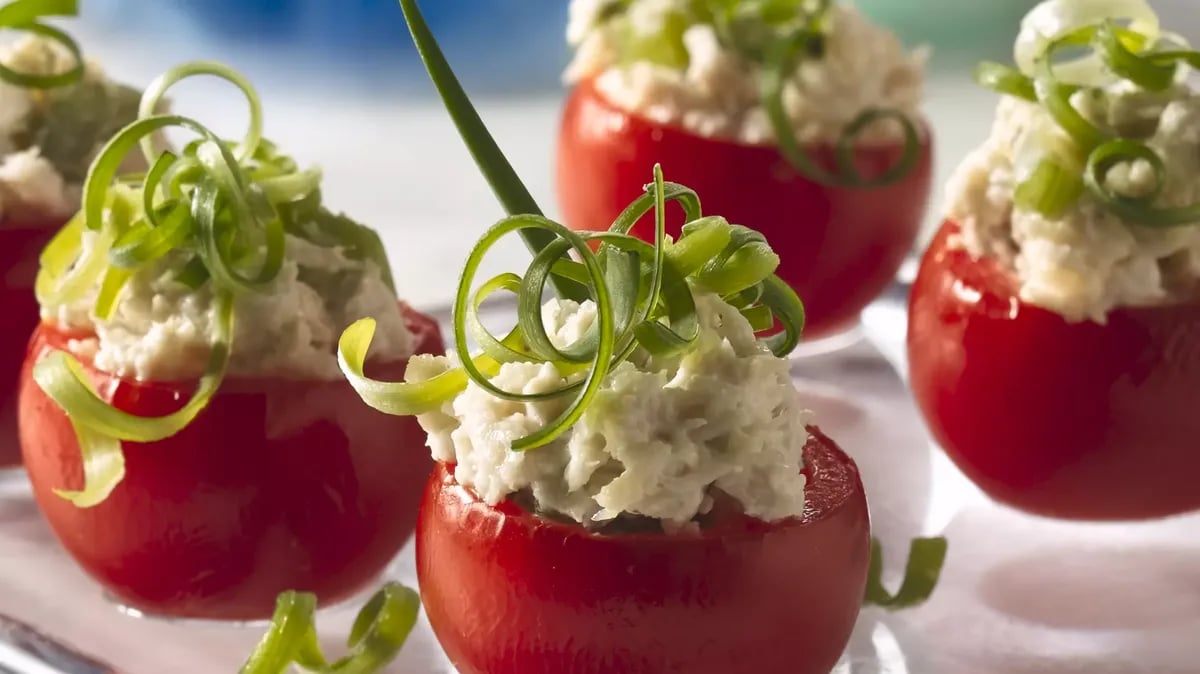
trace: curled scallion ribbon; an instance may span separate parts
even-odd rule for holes
[[[284,592],[278,598],[270,626],[249,658],[240,670],[240,674],[284,674],[293,665],[313,674],[372,674],[380,671],[395,658],[414,627],[420,610],[420,600],[417,592],[392,581],[371,597],[357,615],[348,638],[349,654],[333,662],[327,660],[318,642],[315,623],[316,597],[310,593]]]
[[[1067,25],[1062,33],[1039,42],[1039,49],[1027,53],[1033,65],[1028,71],[986,61],[975,70],[975,81],[1000,93],[1041,105],[1069,140],[1066,144],[1047,138],[1046,155],[1014,189],[1014,201],[1019,207],[1057,218],[1086,193],[1110,213],[1133,225],[1161,228],[1200,224],[1200,204],[1163,208],[1155,204],[1167,180],[1165,161],[1139,137],[1123,136],[1121,130],[1095,124],[1073,107],[1072,98],[1081,91],[1098,95],[1105,86],[1122,79],[1150,92],[1164,92],[1183,80],[1184,68],[1200,69],[1200,51],[1177,47],[1177,38],[1168,39],[1157,32],[1157,21],[1149,7],[1138,1],[1127,8],[1134,20],[1128,27],[1118,22],[1121,16],[1105,15],[1079,26]],[[1108,185],[1107,174],[1113,167],[1140,161],[1148,163],[1156,181],[1144,196],[1124,194]],[[1060,81],[1055,63],[1060,53],[1090,49],[1090,56],[1075,56],[1071,71],[1079,81]],[[1070,0],[1058,0],[1059,10],[1071,9]]]
[[[282,269],[288,233],[345,249],[348,255],[374,260],[384,273],[389,267],[379,237],[369,229],[321,207],[318,170],[303,170],[262,138],[261,104],[255,90],[240,74],[217,62],[199,61],[176,66],[155,80],[143,94],[139,118],[118,131],[99,152],[89,168],[82,192],[82,208],[43,250],[35,291],[43,307],[85,302],[95,293],[92,312],[99,321],[109,319],[117,308],[124,285],[141,269],[160,264],[191,289],[212,286],[214,326],[209,360],[193,394],[178,412],[158,417],[138,416],[115,408],[94,389],[82,365],[66,351],[49,351],[33,368],[34,381],[66,412],[76,432],[83,457],[85,484],[83,490],[59,492],[81,508],[101,503],[124,477],[121,441],[154,442],[180,433],[207,406],[225,377],[233,344],[234,305],[238,295],[265,291]],[[154,114],[168,89],[183,79],[203,75],[215,76],[234,84],[246,97],[250,109],[247,135],[237,144],[222,140],[199,121],[180,115]],[[179,127],[197,136],[181,152],[158,151],[153,144],[160,132]],[[120,165],[131,151],[142,151],[150,168],[141,176],[118,176]]]
[[[24,72],[0,64],[0,80],[21,87],[35,89],[48,89],[69,85],[83,78],[85,70],[84,57],[78,44],[70,35],[59,29],[44,23],[40,19],[53,16],[76,16],[78,12],[78,0],[17,0],[0,7],[0,28],[26,32],[46,38],[60,44],[72,55],[73,65],[63,72],[48,74],[36,74]]]
[[[692,287],[717,294],[759,324],[761,332],[771,328],[777,319],[785,330],[763,341],[778,356],[785,356],[797,346],[804,321],[803,306],[796,294],[773,274],[780,260],[758,233],[714,217],[703,217],[697,195],[682,185],[666,183],[658,166],[646,193],[621,214],[607,232],[576,232],[539,215],[515,215],[496,223],[472,248],[458,286],[453,316],[455,345],[462,365],[432,379],[418,382],[383,382],[366,377],[364,370],[375,321],[363,318],[344,332],[339,344],[339,361],[347,378],[367,404],[386,413],[415,414],[432,411],[458,395],[471,381],[498,398],[523,402],[572,396],[559,416],[526,437],[515,440],[512,449],[523,452],[552,442],[577,422],[614,366],[629,358],[667,357],[691,349],[700,335]],[[554,344],[542,319],[542,300],[548,280],[556,274],[583,285],[596,305],[597,320],[576,342],[565,346]],[[536,254],[523,276],[509,272],[495,276],[475,288],[475,277],[488,251],[506,236],[530,227],[553,235],[545,247]],[[501,363],[514,361],[551,364],[572,381],[554,390],[532,394],[505,390],[491,381]],[[479,319],[477,312],[489,295],[501,292],[517,295],[517,326],[503,337],[492,334]],[[676,244],[665,236],[665,207],[669,199],[680,201],[689,220]],[[627,232],[651,207],[655,215],[655,244],[649,244]],[[481,351],[472,355],[467,337],[474,335]],[[564,257],[573,250],[580,262]]]

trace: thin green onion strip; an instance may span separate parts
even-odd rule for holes
[[[115,408],[92,387],[86,368],[66,351],[50,351],[34,365],[33,379],[68,416],[78,437],[84,464],[85,484],[82,490],[61,492],[64,497],[85,508],[101,502],[123,477],[122,441],[148,443],[171,437],[186,428],[206,407],[223,382],[233,347],[233,307],[239,295],[265,290],[282,269],[288,228],[303,229],[301,224],[283,219],[304,203],[303,219],[316,231],[295,231],[298,237],[332,239],[327,245],[345,245],[348,254],[374,260],[386,274],[388,265],[378,237],[347,218],[328,213],[319,203],[319,170],[299,170],[294,161],[262,138],[261,104],[254,89],[240,74],[216,62],[183,63],[160,76],[143,95],[140,117],[116,133],[96,155],[83,185],[82,209],[43,250],[35,291],[43,307],[91,301],[96,320],[108,320],[118,310],[125,284],[139,272],[169,273],[193,290],[208,285],[213,298],[213,331],[209,359],[192,396],[176,412],[160,417],[142,417]],[[238,145],[227,142],[196,120],[180,115],[154,113],[169,88],[181,80],[198,75],[213,75],[233,83],[245,95],[250,113],[247,133]],[[197,136],[179,152],[155,151],[151,140],[168,128],[181,128]],[[138,146],[148,159],[149,171],[133,176],[118,174],[125,157]]]
[[[0,28],[27,32],[50,39],[65,48],[71,55],[74,64],[66,71],[45,75],[22,72],[0,64],[0,79],[16,86],[34,89],[52,89],[76,83],[84,77],[86,67],[82,51],[76,41],[63,31],[40,21],[44,18],[54,16],[76,16],[78,12],[78,0],[16,0],[0,8]]]
[[[939,579],[946,557],[948,546],[947,540],[942,537],[914,539],[910,545],[910,550],[901,587],[894,594],[888,591],[882,582],[883,570],[882,546],[877,539],[873,539],[864,603],[892,610],[911,607],[925,602],[931,595]]]
[[[320,648],[315,626],[316,598],[312,593],[284,592],[278,598],[270,626],[242,668],[239,674],[285,674],[293,664],[313,674],[373,674],[382,670],[395,658],[415,626],[420,610],[420,598],[416,592],[396,582],[389,582],[366,602],[357,615],[347,641],[348,655],[330,663]]]
[[[1149,92],[1165,92],[1181,81],[1184,66],[1200,70],[1200,51],[1185,49],[1162,49],[1161,45],[1177,41],[1157,32],[1157,20],[1134,22],[1140,29],[1120,25],[1109,16],[1082,26],[1066,26],[1061,34],[1046,39],[1038,51],[1024,54],[1031,63],[1030,76],[1013,67],[983,62],[976,70],[975,81],[1000,93],[1042,105],[1069,140],[1047,149],[1047,155],[1036,164],[1031,174],[1014,188],[1014,203],[1018,208],[1036,211],[1050,218],[1059,217],[1087,194],[1110,213],[1131,224],[1159,228],[1200,224],[1200,203],[1183,206],[1166,207],[1155,205],[1167,184],[1166,165],[1157,152],[1139,139],[1120,136],[1120,131],[1093,124],[1072,105],[1071,99],[1079,90],[1100,91],[1102,84],[1124,79]],[[1107,175],[1114,166],[1145,161],[1154,173],[1155,183],[1146,195],[1123,195],[1107,184]],[[1058,80],[1054,58],[1067,49],[1091,49],[1095,56],[1073,58],[1071,65],[1094,61],[1108,71],[1091,78],[1097,83],[1090,87]]]

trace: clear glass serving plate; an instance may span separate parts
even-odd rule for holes
[[[933,599],[922,607],[900,612],[864,611],[838,674],[1197,674],[1200,663],[1200,517],[1191,517],[1137,525],[1084,525],[1035,519],[989,504],[932,448],[902,380],[903,285],[865,314],[861,339],[846,349],[794,362],[797,385],[820,425],[859,462],[870,497],[874,528],[888,551],[887,566],[895,575],[911,536],[945,531],[951,542],[944,578]],[[40,519],[24,484],[16,481],[0,492],[0,635],[0,672],[31,674],[210,674],[236,671],[262,632],[263,626],[149,619],[122,613],[71,562]],[[389,673],[455,674],[423,620]],[[338,654],[356,609],[356,601],[321,611],[318,625],[327,651]],[[415,586],[411,546],[402,552],[387,575]]]

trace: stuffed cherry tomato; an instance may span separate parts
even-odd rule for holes
[[[413,0],[401,0],[414,40],[459,129],[501,202],[511,209],[528,208],[495,224],[471,249],[458,288],[454,317],[455,359],[420,355],[409,362],[404,382],[382,383],[362,371],[375,326],[363,320],[346,330],[338,346],[344,372],[367,403],[383,411],[417,415],[439,467],[426,488],[419,518],[416,562],[430,624],[459,673],[472,674],[579,672],[759,671],[765,674],[826,674],[844,651],[862,601],[882,596],[861,480],[852,460],[814,428],[799,400],[786,357],[798,343],[805,311],[794,291],[774,273],[780,259],[760,234],[701,213],[698,194],[681,185],[664,183],[661,167],[653,167],[652,182],[607,231],[579,233],[542,216],[473,110]],[[519,233],[535,254],[525,274],[506,273],[475,283],[489,249],[511,233]],[[516,326],[502,338],[488,331],[477,312],[496,291],[517,294]],[[665,236],[666,208],[678,200],[688,224],[676,240]],[[627,225],[650,213],[656,226],[650,244],[630,234]],[[935,580],[941,555],[915,575]]]
[[[605,231],[628,202],[637,197],[650,167],[659,162],[673,178],[703,194],[705,209],[763,233],[783,256],[778,274],[805,299],[808,336],[822,336],[850,326],[865,306],[885,288],[912,247],[924,216],[931,187],[932,133],[919,114],[924,54],[905,52],[895,36],[869,23],[856,9],[838,5],[807,14],[800,3],[773,18],[728,3],[634,2],[619,11],[612,4],[575,0],[569,37],[578,50],[567,77],[575,85],[567,100],[558,143],[557,191],[565,222],[574,229]],[[644,239],[652,234],[652,223],[644,218],[633,231]]]
[[[109,136],[135,117],[140,92],[108,80],[97,66],[81,64],[75,43],[59,31],[43,27],[0,50],[0,166],[0,309],[4,314],[4,327],[0,332],[0,467],[15,466],[20,462],[16,420],[17,381],[28,340],[40,318],[33,289],[40,250],[78,207],[81,184],[92,156]]]
[[[414,357],[405,375],[410,385],[432,390],[457,377],[466,388],[437,399],[419,417],[440,467],[425,490],[418,526],[417,565],[429,622],[456,668],[464,674],[523,672],[727,672],[738,666],[771,674],[826,674],[840,658],[864,599],[871,553],[869,521],[861,481],[852,460],[809,424],[791,379],[785,339],[774,354],[758,341],[747,315],[776,310],[784,324],[794,325],[801,307],[777,276],[753,280],[770,268],[770,249],[748,244],[724,222],[692,220],[701,224],[678,242],[694,254],[711,245],[685,286],[675,288],[666,331],[695,325],[692,335],[667,348],[643,333],[634,335],[629,360],[614,357],[615,306],[626,305],[622,293],[653,286],[653,252],[648,246],[629,269],[645,274],[638,285],[605,284],[616,273],[619,248],[601,248],[605,263],[587,253],[590,276],[613,300],[551,300],[539,309],[551,347],[559,353],[588,353],[592,369],[585,372],[547,351],[515,356],[497,342],[464,360],[462,371],[445,357]],[[763,283],[764,305],[733,306],[721,298],[743,294],[747,282]],[[609,231],[605,239],[617,246],[635,246],[633,237]],[[365,388],[367,399],[384,409],[389,401]],[[471,266],[489,244],[486,240],[472,256]],[[589,250],[584,239],[575,239],[576,251]],[[519,329],[524,344],[539,343]],[[791,640],[792,648],[764,648]],[[708,265],[727,256],[735,263]]]
[[[721,501],[710,512],[707,526],[698,531],[604,535],[535,515],[510,500],[491,506],[453,478],[453,466],[440,465],[429,482],[418,530],[418,571],[428,616],[449,656],[463,673],[570,672],[576,673],[685,671],[716,674],[738,671],[827,674],[839,658],[861,602],[868,558],[866,506],[856,467],[831,441],[814,431],[804,451],[807,505],[802,516],[769,523],[742,514],[733,502]]]
[[[442,353],[441,339],[434,321],[398,304],[382,246],[375,232],[323,206],[318,170],[303,170],[259,136],[261,107],[249,83],[225,67],[205,62],[173,68],[148,89],[141,109],[152,111],[169,86],[188,75],[214,74],[238,84],[251,100],[251,131],[239,145],[218,140],[202,123],[184,117],[146,115],[120,132],[98,155],[85,188],[85,208],[48,244],[36,286],[45,319],[31,343],[23,372],[19,421],[23,455],[40,508],[68,552],[120,602],[153,614],[220,619],[269,617],[276,595],[284,590],[311,591],[325,604],[351,595],[382,572],[412,533],[421,488],[432,466],[415,421],[365,411],[340,373],[334,346],[342,329],[363,315],[374,316],[381,328],[369,366],[398,376],[415,353]],[[142,177],[114,180],[124,152],[168,124],[183,126],[201,137],[177,155],[144,150],[154,169]]]
[[[48,353],[69,348],[69,337],[52,324],[42,324],[31,342],[21,402],[21,422],[25,461],[40,508],[69,553],[120,602],[151,614],[226,619],[254,619],[268,616],[280,591],[294,588],[314,593],[323,604],[350,597],[379,575],[413,533],[419,495],[433,462],[420,449],[425,436],[414,420],[386,416],[364,407],[345,381],[275,377],[228,378],[203,412],[180,434],[154,443],[122,443],[127,476],[100,505],[82,509],[54,492],[84,486],[80,449],[66,414],[33,382],[30,369]],[[113,407],[141,416],[157,416],[176,411],[196,387],[194,382],[147,382],[123,378],[83,363],[90,382]],[[443,347],[435,323],[405,307],[401,312],[413,334],[417,353],[440,353]],[[404,360],[377,364],[380,373],[403,374]]]
[[[988,63],[979,73],[1004,93],[991,137],[963,163],[949,188],[950,216],[925,256],[911,295],[908,340],[911,381],[916,398],[943,449],[983,490],[1002,503],[1045,516],[1099,520],[1156,518],[1200,509],[1200,494],[1190,477],[1200,466],[1196,448],[1200,422],[1191,405],[1200,393],[1200,264],[1200,183],[1200,97],[1185,81],[1177,59],[1196,56],[1186,50],[1165,58],[1129,50],[1129,45],[1155,42],[1158,20],[1144,3],[1129,3],[1117,17],[1068,14],[1063,2],[1046,2],[1031,12],[1018,42],[1018,70]],[[1068,88],[1032,64],[1056,59],[1056,50],[1087,38],[1098,53],[1061,69],[1081,77]],[[1115,49],[1149,70],[1106,70]],[[1131,20],[1124,42],[1117,38],[1112,18]]]

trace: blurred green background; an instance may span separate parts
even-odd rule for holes
[[[892,28],[907,45],[929,44],[935,49],[933,69],[961,68],[982,59],[1007,61],[1011,59],[1013,41],[1022,17],[1036,4],[1038,0],[859,0],[854,4],[879,22]]]

